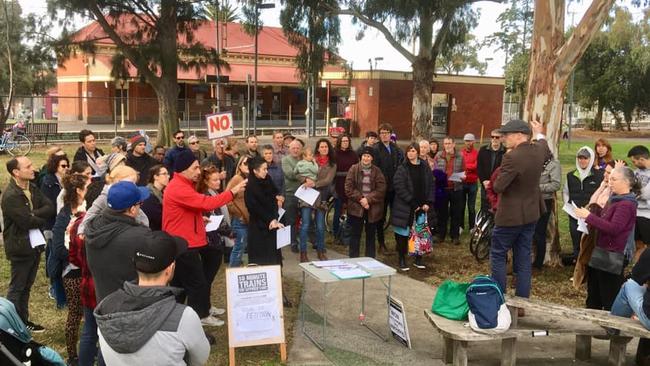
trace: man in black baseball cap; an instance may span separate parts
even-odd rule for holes
[[[187,243],[183,238],[171,236],[164,232],[157,231],[140,242],[133,254],[133,260],[138,276],[138,283],[125,281],[123,287],[105,298],[95,309],[95,315],[99,331],[99,341],[105,364],[132,365],[148,364],[155,365],[174,365],[179,364],[200,365],[205,364],[209,355],[210,347],[197,314],[192,308],[176,302],[176,297],[182,289],[167,286],[174,275],[175,263],[176,258],[187,249]]]

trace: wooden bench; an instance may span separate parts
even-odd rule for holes
[[[512,323],[511,327],[517,327],[518,319],[518,309],[524,309],[528,312],[531,311],[560,317],[572,320],[588,321],[601,327],[605,327],[618,330],[620,333],[615,336],[609,336],[610,342],[609,356],[608,359],[610,365],[620,366],[625,365],[625,356],[627,343],[631,341],[633,337],[650,338],[650,332],[638,321],[626,318],[614,316],[605,311],[598,310],[573,308],[557,304],[524,298],[516,297],[508,297],[506,302],[511,312],[512,318]],[[598,336],[598,334],[583,333],[576,336],[576,358],[583,360],[589,359],[591,355],[591,336]]]
[[[447,364],[452,364],[456,366],[468,365],[467,348],[470,342],[489,341],[501,341],[501,366],[514,366],[516,362],[516,342],[518,338],[533,337],[533,332],[546,331],[548,335],[561,334],[579,334],[576,338],[576,359],[588,359],[583,350],[592,349],[583,343],[591,339],[591,335],[606,336],[606,331],[602,327],[583,321],[573,322],[569,328],[565,322],[549,320],[540,321],[541,327],[536,323],[526,327],[518,328],[513,326],[507,331],[503,333],[493,333],[487,334],[474,332],[469,326],[467,322],[450,320],[434,314],[429,310],[424,310],[425,316],[441,335],[444,341],[443,350],[443,361]]]
[[[40,141],[44,140],[44,141],[47,146],[48,137],[52,137],[57,135],[58,131],[58,123],[48,122],[42,123],[31,123],[27,124],[26,130],[26,134],[31,138],[33,142]]]

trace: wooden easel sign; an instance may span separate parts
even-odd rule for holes
[[[235,348],[271,344],[279,344],[282,363],[287,361],[282,296],[281,267],[276,264],[271,266],[257,266],[241,268],[230,268],[226,269],[229,352],[229,366],[236,366]]]

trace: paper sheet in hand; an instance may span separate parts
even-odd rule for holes
[[[577,220],[578,224],[577,230],[585,234],[589,234],[588,228],[585,220],[583,219],[579,219]]]
[[[312,206],[313,206],[315,202],[319,195],[318,191],[312,188],[306,187],[302,184],[296,191],[294,196],[301,200]]]
[[[219,227],[222,221],[224,216],[222,215],[211,215],[209,219],[210,220],[206,225],[206,232],[216,231]]]
[[[46,241],[42,233],[39,229],[30,229],[29,232],[29,236],[31,247],[34,248],[46,244]]]
[[[276,235],[277,235],[276,240],[276,248],[279,249],[290,244],[291,242],[291,225],[278,229]]]
[[[359,266],[369,270],[379,270],[391,268],[386,265],[378,261],[373,259],[374,260],[361,261],[357,262]]]
[[[286,210],[280,207],[279,209],[278,207],[278,221],[280,221],[285,213],[286,211]]]
[[[457,182],[461,182],[466,177],[465,172],[461,172],[457,173],[453,173],[448,179],[450,181]]]
[[[333,268],[329,270],[333,275],[342,280],[350,279],[354,279],[370,277],[369,273],[363,270],[358,268],[348,269],[335,269]]]
[[[575,214],[573,202],[568,202],[563,205],[563,210],[570,216],[575,219],[577,219],[576,215]]]

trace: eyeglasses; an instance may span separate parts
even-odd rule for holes
[[[191,145],[195,145],[200,143],[196,141],[194,142],[188,143]]]
[[[169,175],[169,173],[167,172],[162,172],[158,174],[155,175],[159,176],[164,175]]]
[[[178,136],[174,139],[179,140],[185,139],[184,138],[184,136]]]
[[[499,139],[502,137],[500,136],[491,136],[491,139]]]
[[[65,164],[61,164],[60,167],[63,168],[67,169],[69,166],[70,165]]]
[[[380,131],[381,132],[378,134],[382,135],[387,135],[391,133],[388,131]]]

